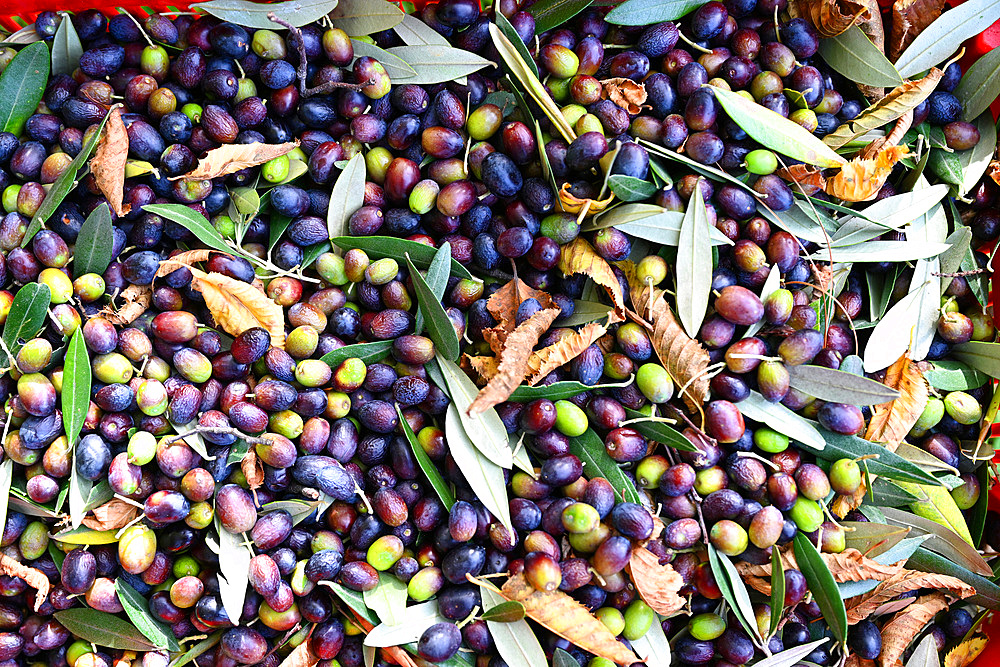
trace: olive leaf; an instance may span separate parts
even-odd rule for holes
[[[958,196],[963,196],[972,191],[980,181],[986,172],[993,157],[997,140],[997,132],[991,112],[983,112],[974,122],[980,134],[980,140],[971,148],[957,153],[961,174],[958,185]]]
[[[233,253],[234,249],[225,240],[222,236],[203,215],[186,206],[178,204],[151,204],[143,207],[144,211],[157,215],[177,223],[192,233],[200,241],[205,245],[215,250],[227,253]]]
[[[408,607],[404,610],[402,621],[396,624],[392,624],[384,622],[377,625],[366,635],[363,642],[365,646],[378,647],[397,646],[416,642],[427,628],[437,623],[448,621],[440,614],[437,600],[427,602]]]
[[[543,0],[530,6],[528,10],[535,20],[535,34],[541,34],[551,29],[564,24],[592,4],[593,0]]]
[[[407,586],[396,577],[388,572],[380,572],[379,577],[379,582],[374,588],[363,592],[364,604],[375,613],[383,623],[391,625],[398,625],[403,622],[407,598]]]
[[[652,418],[643,413],[629,408],[625,408],[626,416],[630,421],[630,427],[637,431],[642,435],[653,442],[658,442],[677,451],[699,451],[686,437],[663,421]]]
[[[607,389],[622,388],[628,386],[633,382],[631,378],[621,383],[612,383],[593,385],[585,385],[579,382],[569,380],[556,382],[548,385],[531,386],[523,385],[515,389],[508,400],[520,402],[526,402],[540,398],[545,398],[552,400],[567,399],[585,392]],[[603,306],[606,314],[607,306]]]
[[[57,621],[78,639],[100,646],[113,649],[144,652],[157,650],[156,646],[143,637],[131,623],[112,614],[88,608],[74,608],[55,612],[54,616]]]
[[[963,119],[969,122],[977,118],[988,109],[991,104],[1000,94],[1000,46],[984,54],[967,69],[953,92],[963,106]]]
[[[402,22],[404,13],[396,4],[382,0],[340,0],[335,7],[329,14],[334,26],[343,30],[350,36],[363,36],[391,29]]]
[[[397,403],[396,408],[400,424],[408,443],[419,466],[445,507],[450,510],[456,501],[454,496],[435,465],[421,445],[409,424],[405,418],[399,405]]]
[[[758,214],[784,231],[803,239],[815,243],[826,243],[837,230],[837,222],[825,214],[812,208],[805,202],[796,200],[790,208],[780,212],[774,211],[762,205],[758,205]]]
[[[610,23],[619,25],[634,26],[650,25],[666,21],[674,21],[683,17],[704,4],[708,0],[628,0],[616,6],[606,15],[605,20]]]
[[[386,51],[406,62],[416,73],[412,76],[406,78],[403,82],[409,84],[434,84],[458,79],[492,65],[491,61],[463,49],[437,44],[425,44],[391,47]]]
[[[491,407],[473,416],[469,415],[469,410],[479,393],[479,389],[460,368],[448,359],[436,356],[437,365],[453,403],[456,407],[459,419],[472,444],[480,452],[495,465],[507,469],[512,468],[512,455],[508,443],[508,434],[496,410]]]
[[[86,345],[81,327],[76,330],[71,337],[67,347],[63,373],[63,384],[61,398],[62,418],[67,439],[70,445],[74,447],[81,431],[89,409],[91,389],[91,378],[92,374],[89,351]]]
[[[895,508],[883,508],[888,523],[909,528],[912,536],[930,535],[931,536],[921,547],[939,554],[981,576],[992,576],[992,571],[989,565],[969,542],[967,526],[958,526],[959,530],[963,530],[967,535],[962,535],[951,527],[942,524],[934,519]],[[903,488],[914,493],[911,487],[905,486]]]
[[[784,566],[780,551],[773,549],[771,561],[772,562],[771,581],[771,596],[770,601],[771,607],[768,637],[774,636],[780,624],[784,609],[785,589]]]
[[[940,63],[954,53],[964,41],[982,32],[983,28],[994,21],[1000,8],[1000,0],[971,0],[947,11],[922,31],[896,60],[896,68],[903,77],[911,77]]]
[[[253,555],[251,549],[246,543],[246,537],[232,533],[223,527],[216,512],[215,523],[215,536],[210,535],[206,538],[206,542],[211,550],[223,557],[219,558],[219,570],[218,577],[221,601],[228,617],[237,620],[241,617],[249,582],[249,565]]]
[[[977,594],[966,599],[966,602],[995,609],[1000,607],[1000,587],[988,578],[978,575],[973,572],[949,559],[920,546],[907,560],[907,564],[910,568],[952,576],[973,586],[976,590]]]
[[[671,645],[663,630],[662,623],[662,616],[657,615],[649,629],[643,636],[630,642],[633,650],[642,660],[646,667],[671,667]]]
[[[685,332],[692,338],[696,337],[706,314],[712,285],[712,265],[704,260],[711,255],[710,230],[712,226],[709,220],[707,210],[701,194],[702,188],[700,178],[696,183],[683,218],[679,234],[675,274],[678,278],[675,285],[677,317],[684,327]]]
[[[443,35],[413,15],[406,14],[403,18],[393,29],[404,43],[408,45],[435,44],[448,46],[449,42]]]
[[[981,387],[989,380],[989,376],[968,366],[963,362],[945,359],[935,361],[930,363],[930,368],[924,371],[924,377],[932,387],[946,391],[966,391]]]
[[[251,28],[279,31],[287,29],[285,27],[268,19],[268,14],[272,12],[278,17],[298,28],[318,20],[327,15],[338,6],[337,0],[291,0],[269,4],[263,4],[245,0],[211,0],[191,5],[191,9],[199,9],[222,20]],[[348,32],[353,35],[361,33]]]
[[[32,339],[43,327],[47,311],[50,304],[51,294],[50,288],[44,284],[33,282],[22,286],[16,293],[9,309],[7,318],[4,324],[2,338],[6,352],[11,358],[3,365],[14,364],[14,358],[23,346],[22,340]]]
[[[548,664],[548,660],[533,630],[524,619],[510,623],[504,623],[493,620],[487,620],[487,625],[494,640],[494,644],[500,656],[509,667],[535,667]],[[488,587],[481,587],[484,612],[487,612],[507,601],[502,596]]]
[[[328,232],[331,239],[349,234],[348,223],[351,216],[364,205],[367,172],[363,154],[359,153],[351,158],[338,177],[331,191],[327,219]]]
[[[771,268],[765,281],[761,288],[760,299],[762,303],[766,303],[768,298],[775,292],[781,288],[781,271],[775,263]],[[762,320],[749,326],[746,331],[743,337],[753,337],[764,325],[766,321]]]
[[[800,532],[794,537],[794,551],[797,563],[808,584],[814,599],[819,606],[827,625],[837,640],[842,643],[846,641],[848,627],[846,609],[835,580],[823,558],[806,535]]]
[[[0,525],[6,525],[6,520],[13,476],[13,461],[7,457],[0,465]]]
[[[445,241],[436,253],[428,268],[427,273],[424,277],[425,283],[436,302],[442,303],[450,274],[451,248],[450,242]],[[418,307],[414,332],[419,334],[423,331],[425,316],[423,309]]]
[[[484,456],[474,444],[462,421],[460,413],[454,402],[448,405],[445,422],[445,433],[450,452],[473,492],[483,505],[509,530],[514,533],[510,517],[509,505],[503,469]],[[505,441],[504,448],[509,456],[511,452]]]
[[[562,649],[557,649],[553,654],[552,667],[579,667],[579,662],[570,654]]]
[[[494,621],[504,623],[510,623],[522,620],[525,616],[525,607],[521,602],[515,601],[505,601],[482,613],[481,618],[487,621]]]
[[[113,229],[109,207],[107,203],[102,203],[89,214],[80,229],[75,246],[73,259],[75,275],[96,274],[102,274],[111,263],[113,247]]]
[[[349,236],[341,236],[330,239],[334,245],[346,250],[353,249],[360,249],[365,251],[369,256],[377,258],[389,257],[403,264],[409,258],[417,268],[425,269],[429,267],[437,251],[435,247],[422,243],[401,238],[378,236],[355,237]],[[450,271],[461,278],[479,280],[470,273],[467,268],[452,257]]]
[[[713,87],[712,91],[722,107],[734,122],[756,140],[766,147],[787,156],[811,165],[834,168],[845,164],[846,160],[802,126],[772,111],[733,92]]]
[[[16,137],[21,135],[27,120],[35,111],[43,97],[49,73],[49,50],[44,42],[35,42],[21,49],[7,65],[0,76],[0,131],[12,132]]]
[[[928,633],[917,645],[913,652],[905,663],[905,667],[939,667],[941,663],[935,638],[932,633]]]
[[[659,206],[642,203],[628,203],[608,209],[581,225],[581,231],[589,232],[610,227],[614,227],[628,235],[662,245],[677,246],[683,213],[667,210]],[[713,225],[711,231],[712,245],[734,245],[734,243]]]
[[[355,56],[360,57],[365,56],[372,57],[379,61],[384,67],[392,80],[402,80],[416,75],[416,71],[407,63],[397,56],[368,42],[357,39],[350,39],[354,50]]]
[[[73,23],[68,14],[63,12],[57,29],[52,42],[51,70],[52,74],[60,74],[71,75],[78,66],[80,58],[84,52],[79,36]]]
[[[873,380],[835,369],[813,365],[788,366],[790,386],[806,394],[825,401],[863,405],[875,405],[891,401],[899,396],[899,392]]]
[[[357,358],[368,364],[379,362],[386,357],[393,345],[392,340],[367,343],[359,343],[345,346],[334,350],[325,355],[320,359],[335,369],[347,359]]]
[[[850,210],[853,215],[843,220],[832,236],[833,246],[852,246],[874,239],[888,231],[901,229],[932,209],[948,194],[948,187],[944,185],[935,185],[887,197],[873,203],[864,210],[863,214]]]
[[[857,83],[875,87],[894,87],[903,83],[900,74],[884,54],[857,25],[853,25],[837,36],[819,41],[819,53],[831,68]]]
[[[630,202],[640,201],[652,197],[659,190],[654,184],[639,178],[618,174],[613,174],[608,179],[608,185],[610,189],[617,197],[623,201]]]
[[[815,649],[829,641],[828,637],[827,637],[798,646],[792,647],[768,657],[757,661],[753,667],[791,667],[799,663]]]
[[[813,423],[779,403],[771,403],[758,393],[752,390],[750,396],[746,399],[737,404],[742,414],[755,421],[762,423],[775,430],[799,442],[812,451],[819,452],[825,449],[826,445],[824,437]]]
[[[738,571],[726,555],[720,552],[710,543],[708,547],[709,564],[723,597],[729,605],[733,613],[747,634],[756,639],[757,646],[763,645],[763,639],[758,628],[748,590]]]
[[[963,362],[969,367],[994,378],[1000,378],[1000,343],[977,341],[971,341],[954,347],[952,356],[957,360]]]
[[[119,577],[115,581],[115,589],[127,616],[143,635],[158,648],[174,651],[179,651],[180,647],[173,633],[167,625],[150,615],[147,600],[124,579]]]
[[[211,649],[221,641],[224,630],[219,630],[204,639],[194,644],[183,654],[171,661],[168,667],[183,667]]]
[[[569,438],[569,451],[583,462],[585,476],[590,479],[603,476],[611,484],[616,496],[624,502],[641,503],[641,496],[634,484],[608,454],[603,441],[592,429],[588,429],[583,435]]]

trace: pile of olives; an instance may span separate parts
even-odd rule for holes
[[[679,664],[730,667],[831,635],[802,571],[786,567],[782,610],[754,595],[754,620],[768,641],[759,647],[726,606],[705,546],[744,564],[764,565],[801,533],[828,555],[848,548],[849,522],[870,521],[862,510],[835,517],[830,501],[855,496],[866,480],[863,458],[819,459],[776,428],[745,418],[739,405],[756,393],[842,436],[864,436],[873,406],[821,401],[791,386],[790,368],[807,364],[856,372],[872,329],[853,326],[870,309],[866,272],[894,276],[890,304],[907,295],[914,269],[889,262],[856,264],[830,309],[816,288],[815,247],[757,214],[760,199],[776,213],[791,208],[797,193],[777,172],[780,160],[724,114],[712,90],[739,90],[821,138],[864,111],[864,97],[818,57],[819,34],[808,20],[788,17],[786,0],[712,0],[679,21],[630,28],[605,22],[606,8],[588,8],[557,28],[537,34],[529,2],[501,0],[485,12],[475,0],[444,0],[418,11],[418,19],[457,47],[500,61],[488,29],[502,13],[536,62],[540,79],[577,137],[566,142],[540,112],[540,128],[512,101],[500,68],[491,67],[443,85],[395,82],[375,57],[356,57],[354,39],[326,21],[289,30],[252,29],[206,15],[107,16],[95,10],[37,16],[35,32],[51,42],[62,20],[71,20],[85,50],[74,73],[53,75],[22,136],[0,131],[0,325],[21,286],[37,282],[50,287],[49,320],[11,356],[0,385],[4,407],[3,458],[13,461],[13,494],[0,541],[0,553],[44,574],[52,588],[38,609],[27,580],[0,575],[0,664],[112,667],[124,652],[72,634],[53,614],[81,606],[127,618],[115,581],[129,584],[185,649],[208,635],[217,639],[192,660],[198,666],[277,665],[302,644],[323,667],[365,665],[363,624],[337,590],[364,594],[392,577],[404,584],[409,603],[436,602],[439,616],[408,649],[419,662],[504,667],[474,579],[522,575],[535,590],[571,595],[626,646],[662,630]],[[561,314],[537,347],[564,341],[581,322],[580,305],[599,301],[586,275],[560,271],[564,246],[583,237],[629,295],[627,259],[640,285],[671,291],[676,282],[673,248],[651,248],[615,227],[582,232],[585,216],[564,212],[555,183],[575,198],[598,200],[606,174],[652,180],[650,144],[741,176],[749,189],[678,168],[647,202],[676,213],[700,195],[714,230],[731,243],[714,248],[710,311],[696,337],[710,358],[709,396],[699,415],[686,407],[647,326],[624,320],[538,383],[578,382],[584,390],[568,398],[502,402],[494,408],[512,442],[526,449],[531,467],[504,471],[511,527],[489,513],[451,454],[446,424],[451,391],[434,383],[435,341],[417,326],[418,296],[405,261],[371,250],[334,251],[327,244],[331,191],[350,158],[364,156],[364,203],[348,217],[347,235],[401,238],[449,250],[473,277],[449,276],[442,303],[468,357],[493,354],[487,329],[523,323],[544,307],[538,297],[519,302],[515,322],[497,322],[489,300],[512,279],[548,295]],[[149,164],[124,182],[125,213],[113,216],[112,264],[101,274],[73,270],[81,225],[106,199],[90,173],[32,238],[25,236],[47,193],[115,103],[121,103],[131,162]],[[229,254],[214,248],[197,267],[258,288],[284,312],[284,344],[260,326],[226,334],[185,267],[161,272],[161,263],[205,242],[191,229],[144,206],[186,204],[235,245]],[[986,377],[977,387],[933,393],[907,440],[961,474],[951,493],[959,509],[970,514],[986,491],[968,461],[991,399]],[[950,276],[927,361],[948,360],[955,344],[996,339],[994,322],[965,274]],[[135,513],[110,539],[86,547],[60,536],[72,478],[87,480]],[[962,69],[952,63],[933,93],[913,110],[913,122],[941,127],[948,148],[965,151],[980,140],[953,93]],[[647,549],[681,576],[684,612],[664,619],[637,592],[627,565],[636,549]],[[66,343],[79,330],[91,359],[92,392],[81,436],[70,443],[61,414]],[[211,180],[177,179],[222,144],[300,142],[289,154]],[[987,177],[959,204],[978,247],[1000,237],[997,185]],[[223,530],[252,552],[240,617],[225,605],[218,543]],[[581,459],[574,443],[592,431],[635,491],[637,503]],[[971,607],[955,605],[927,629],[942,650],[972,629]],[[585,667],[614,664],[533,623],[549,661],[560,650]],[[869,661],[880,657],[880,616],[851,626],[848,650]],[[647,97],[636,113],[607,98],[604,81],[613,77],[643,84]],[[692,447],[677,451],[649,436],[639,423],[668,419]],[[265,203],[246,220],[236,213],[235,189],[267,187]],[[123,291],[147,288],[150,305],[137,318],[117,316]],[[801,659],[819,667],[842,663],[832,640]],[[391,343],[385,355],[326,356],[352,344]],[[166,667],[174,655],[154,650],[133,658],[133,666]],[[426,460],[455,496],[449,507],[430,482]],[[391,29],[362,39],[384,49],[403,43]],[[986,541],[1000,549],[1000,519],[989,517]],[[772,268],[780,273],[781,286],[760,297]],[[770,637],[771,614],[782,614],[782,628]],[[894,176],[877,197],[896,195]],[[3,47],[0,68],[16,53]]]

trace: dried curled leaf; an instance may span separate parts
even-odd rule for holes
[[[892,61],[896,61],[901,53],[906,49],[916,36],[941,15],[944,5],[944,0],[896,0],[892,6],[892,17],[891,36],[889,56]]]
[[[895,120],[921,103],[934,91],[943,74],[941,70],[933,67],[924,78],[914,81],[909,81],[895,88],[853,120],[846,123],[830,134],[823,138],[823,142],[835,149],[843,146],[872,130],[879,128]]]
[[[923,627],[940,611],[950,606],[944,593],[936,592],[918,598],[903,611],[896,614],[891,621],[882,628],[882,651],[878,659],[878,667],[895,667],[900,664],[903,653]]]
[[[533,386],[554,370],[574,359],[592,344],[603,336],[608,330],[600,323],[589,323],[577,331],[565,336],[559,341],[532,354],[528,362],[530,373],[528,377],[529,384]]]
[[[252,491],[257,489],[263,484],[264,478],[264,474],[263,465],[258,458],[255,448],[251,445],[241,462],[241,470],[247,481],[249,487]]]
[[[579,237],[570,243],[563,246],[558,267],[565,275],[583,274],[589,277],[606,290],[614,306],[616,318],[612,321],[623,321],[625,316],[625,308],[621,285],[607,261],[600,257],[591,245],[584,239]]]
[[[487,309],[505,331],[510,332],[514,330],[517,311],[521,303],[530,298],[535,298],[543,308],[549,308],[553,305],[551,298],[547,293],[532,288],[519,279],[515,278],[506,284],[491,296],[487,302]]]
[[[172,177],[168,180],[207,180],[234,173],[241,170],[262,164],[274,158],[287,154],[299,145],[297,141],[278,144],[266,144],[257,142],[248,144],[225,144],[208,152],[204,158],[200,159],[196,168],[187,174]]]
[[[987,636],[974,636],[956,646],[947,653],[944,660],[944,667],[965,667],[978,657],[985,648],[989,640]]]
[[[182,267],[189,267],[194,264],[200,262],[207,261],[210,257],[212,250],[208,249],[194,249],[181,252],[172,256],[167,260],[162,261],[155,275],[155,279],[168,274]]]
[[[205,273],[195,268],[190,268],[194,277],[192,287],[203,295],[206,305],[217,323],[229,333],[235,336],[250,328],[263,327],[270,333],[272,345],[283,349],[285,338],[283,310],[279,305],[253,286],[217,273]]]
[[[88,515],[83,520],[83,525],[98,531],[122,529],[137,517],[139,508],[134,505],[118,499],[113,499],[91,510],[93,516]]]
[[[775,172],[778,176],[795,184],[802,193],[811,196],[820,191],[825,190],[826,182],[821,169],[805,164],[795,164],[779,169]]]
[[[540,337],[551,325],[561,312],[559,308],[546,308],[533,314],[506,337],[496,374],[478,394],[468,409],[470,415],[475,416],[506,400],[521,383],[530,370],[529,362],[532,352]]]
[[[497,358],[492,356],[475,356],[463,355],[461,367],[466,370],[471,368],[485,384],[497,374],[499,364]]]
[[[826,192],[845,201],[858,202],[871,200],[876,196],[897,162],[910,153],[907,146],[893,146],[880,151],[876,157],[871,159],[856,158],[841,167],[839,172],[832,178],[827,181]]]
[[[620,664],[627,665],[637,662],[638,658],[614,637],[604,624],[596,618],[581,604],[562,591],[546,592],[535,590],[520,573],[504,582],[501,593],[505,599],[521,602],[524,606],[526,615],[547,629],[587,651]]]
[[[581,199],[577,197],[570,191],[571,183],[564,183],[559,192],[560,203],[562,210],[569,213],[578,214],[582,213],[582,217],[589,217],[601,212],[609,206],[614,199],[614,195],[610,193],[607,198],[602,200],[586,199]]]
[[[903,570],[902,564],[892,565],[883,565],[865,556],[857,549],[849,548],[840,553],[822,553],[821,556],[837,583],[853,582],[867,580],[884,581],[896,575]],[[766,595],[770,594],[771,563],[756,565],[745,562],[736,562],[735,566],[742,576],[759,578],[763,580],[766,586],[755,588]],[[785,569],[799,569],[792,549],[786,549],[781,555]]]
[[[877,0],[861,0],[861,4],[868,10],[868,17],[857,23],[860,29],[881,52],[885,54],[885,30],[882,17],[881,8]],[[884,88],[858,84],[858,88],[869,100],[881,100],[885,95]]]
[[[860,21],[867,20],[870,14],[864,3],[848,0],[794,0],[788,3],[788,11],[794,17],[801,17],[809,19],[821,35],[828,38],[839,35]]]
[[[609,78],[601,81],[602,87],[602,98],[609,99],[632,115],[640,113],[647,99],[647,92],[643,84],[627,78]]]
[[[903,570],[891,578],[881,582],[871,591],[852,599],[853,605],[849,603],[847,611],[848,623],[853,624],[869,617],[884,604],[905,593],[923,588],[929,588],[948,593],[956,598],[963,599],[975,594],[975,589],[968,584],[954,577],[933,573],[911,570]]]
[[[50,584],[47,576],[39,570],[27,567],[5,554],[0,553],[0,573],[5,575],[22,579],[31,587],[37,590],[33,609],[37,612],[46,599],[50,589]]]
[[[913,111],[909,110],[897,119],[893,128],[886,136],[875,139],[859,152],[859,157],[866,159],[870,159],[876,157],[881,150],[889,147],[898,145],[912,125],[913,117]]]
[[[120,107],[116,106],[110,111],[103,135],[90,162],[90,168],[95,178],[98,187],[117,216],[121,216],[129,211],[130,207],[123,207],[123,191],[125,176],[125,170],[129,148],[128,136],[120,114]]]
[[[99,314],[113,324],[120,325],[130,324],[146,311],[151,303],[152,290],[149,285],[132,285],[126,288],[119,296],[124,302],[120,307],[115,307],[113,297],[110,303],[101,310]]]
[[[632,580],[641,598],[657,613],[667,616],[672,615],[683,607],[686,600],[677,593],[685,584],[680,574],[675,571],[669,563],[661,564],[658,557],[646,548],[638,545],[633,547],[628,565]]]
[[[281,663],[279,667],[313,667],[319,663],[320,659],[312,651],[310,647],[311,642],[307,640],[299,644]]]
[[[624,271],[628,280],[631,299],[637,315],[637,321],[649,331],[656,353],[678,388],[684,388],[682,396],[686,404],[693,410],[698,410],[707,398],[709,389],[709,378],[706,372],[710,362],[709,354],[697,341],[687,336],[667,304],[665,291],[640,284],[636,276],[634,263],[626,261],[618,264]]]

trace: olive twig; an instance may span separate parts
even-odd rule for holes
[[[329,93],[338,88],[346,88],[356,90],[360,90],[366,86],[371,85],[374,81],[369,81],[362,83],[353,83],[329,81],[312,88],[308,87],[306,83],[307,71],[307,55],[303,38],[300,29],[289,22],[279,17],[272,12],[268,12],[267,16],[269,20],[286,28],[296,40],[296,44],[299,57],[299,61],[296,72],[299,83],[299,89],[302,96],[307,97]]]
[[[237,429],[229,427],[198,426],[184,434],[177,435],[167,440],[165,444],[172,444],[183,440],[188,436],[205,433],[212,434],[228,434],[244,440],[249,444],[271,444],[270,440],[266,438],[247,435]]]

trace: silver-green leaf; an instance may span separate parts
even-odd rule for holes
[[[710,223],[702,194],[700,179],[696,183],[683,218],[679,234],[675,276],[679,276],[675,286],[677,314],[687,334],[693,338],[697,335],[707,311],[712,281],[712,263],[706,260],[711,257]]]

